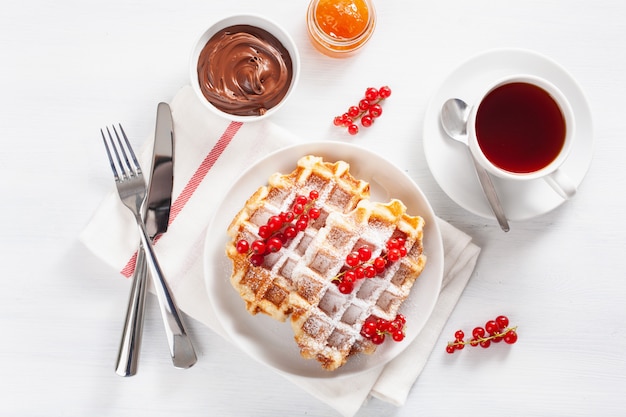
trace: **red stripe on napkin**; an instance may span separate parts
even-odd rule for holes
[[[169,225],[171,225],[190,199],[203,180],[237,133],[243,122],[231,122],[222,135],[201,163],[185,186],[181,193],[174,201],[171,208],[169,221]],[[121,271],[122,275],[128,278],[133,275],[137,256],[137,252],[135,252]],[[159,236],[152,242],[157,243]]]

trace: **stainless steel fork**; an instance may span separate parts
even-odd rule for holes
[[[174,301],[154,252],[153,247],[141,215],[141,209],[146,197],[146,182],[134,152],[120,123],[119,130],[114,126],[110,129],[106,126],[106,134],[101,128],[101,133],[121,201],[133,214],[138,226],[141,243],[144,247],[148,267],[152,277],[159,302],[167,311],[167,316],[170,322],[168,327],[173,333],[168,339],[169,347],[175,366],[188,368],[196,362],[196,355],[186,330],[180,313]]]

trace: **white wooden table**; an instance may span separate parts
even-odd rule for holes
[[[140,139],[150,135],[157,102],[170,100],[187,81],[188,57],[195,39],[211,21],[227,14],[250,12],[264,14],[285,26],[297,43],[302,56],[302,80],[290,103],[272,121],[308,140],[347,138],[390,159],[409,174],[425,192],[438,215],[470,235],[483,248],[476,271],[404,407],[399,408],[371,399],[357,416],[541,415],[566,416],[624,415],[626,383],[625,235],[626,143],[623,136],[626,59],[626,3],[619,0],[596,2],[556,0],[517,2],[473,1],[376,1],[379,22],[374,36],[364,51],[349,60],[330,60],[312,49],[305,34],[304,17],[307,1],[115,1],[32,0],[5,4],[0,15],[0,133],[1,215],[0,250],[4,274],[0,303],[0,414],[10,416],[251,416],[338,415],[334,410],[243,354],[196,321],[189,324],[201,358],[197,366],[184,372],[171,367],[154,298],[149,296],[140,374],[125,380],[112,372],[129,284],[87,251],[76,238],[112,184],[99,137],[99,127],[119,120]],[[444,194],[427,166],[422,145],[422,126],[429,99],[449,72],[470,57],[487,49],[506,47],[531,49],[554,59],[571,73],[587,95],[594,121],[594,159],[576,197],[557,209],[530,221],[514,222],[508,235],[500,231],[495,221],[472,215]],[[469,329],[502,312],[519,326],[520,340],[512,348],[447,355],[443,349],[458,328]],[[332,126],[332,116],[359,98],[366,86],[391,85],[394,92],[380,121],[369,131],[352,138]]]

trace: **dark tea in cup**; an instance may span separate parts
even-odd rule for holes
[[[560,154],[565,144],[567,128],[565,118],[557,102],[547,91],[537,85],[525,82],[510,82],[499,86],[490,91],[481,101],[475,116],[475,133],[478,144],[485,157],[494,165],[509,172],[522,174],[538,171],[551,164]]]
[[[569,156],[574,141],[575,127],[574,112],[565,95],[551,81],[532,75],[522,74],[511,76],[498,80],[485,88],[483,93],[477,98],[468,118],[468,145],[475,160],[491,174],[508,180],[519,181],[531,181],[542,179],[565,199],[572,197],[576,192],[576,185],[561,168]]]

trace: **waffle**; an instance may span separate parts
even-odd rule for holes
[[[260,187],[249,199],[230,224],[227,232],[232,239],[228,244],[226,251],[233,264],[231,283],[244,301],[247,309],[251,314],[263,313],[281,321],[289,320],[303,358],[317,359],[325,370],[333,370],[343,365],[355,353],[373,353],[377,347],[369,340],[360,335],[360,330],[365,320],[372,315],[392,321],[425,265],[422,242],[424,222],[422,218],[407,215],[405,206],[400,200],[393,200],[386,204],[369,202],[369,184],[354,178],[349,172],[349,165],[344,162],[329,163],[316,156],[307,156],[300,159],[295,170],[287,175],[276,173],[271,176],[267,186]],[[279,251],[265,256],[262,266],[253,266],[247,254],[240,254],[236,248],[236,242],[243,239],[249,242],[259,239],[259,227],[267,223],[269,218],[291,208],[297,195],[307,195],[312,189],[320,193],[314,205],[321,209],[321,215]],[[374,258],[382,253],[389,238],[401,236],[406,240],[407,255],[389,266],[375,277],[357,280],[351,294],[341,294],[333,280],[345,266],[346,255],[367,244]]]
[[[423,269],[426,261],[422,244],[424,221],[421,217],[413,217],[406,214],[406,207],[398,200],[393,200],[387,204],[375,203],[363,199],[354,211],[347,215],[332,213],[328,216],[325,227],[317,234],[303,260],[308,266],[298,276],[299,286],[314,287],[318,290],[309,297],[297,292],[291,293],[290,299],[293,309],[291,324],[302,356],[311,359],[317,359],[325,370],[333,370],[343,365],[350,356],[360,352],[370,354],[377,348],[370,340],[361,336],[360,331],[365,320],[371,315],[391,321],[395,318],[401,304],[406,300],[415,281]],[[374,257],[384,251],[387,240],[392,237],[405,237],[408,251],[406,256],[388,266],[385,271],[375,277],[357,280],[353,291],[349,294],[341,294],[332,280],[343,268],[346,255],[364,245],[370,246]]]
[[[228,233],[232,240],[227,246],[226,253],[233,263],[231,283],[245,302],[247,310],[252,314],[263,313],[284,322],[292,310],[288,296],[294,291],[305,295],[316,292],[318,288],[309,286],[313,283],[299,285],[293,282],[290,270],[323,226],[328,215],[335,212],[344,213],[352,211],[360,201],[369,197],[369,184],[354,178],[349,172],[349,165],[342,161],[334,163],[324,162],[321,157],[305,156],[298,161],[296,169],[290,174],[275,173],[269,178],[268,185],[260,187],[247,201],[244,208],[235,216],[228,229]],[[297,194],[307,195],[312,189],[320,193],[315,205],[321,209],[320,217],[310,223],[309,227],[280,251],[266,257],[263,267],[253,267],[246,255],[237,252],[235,244],[240,238],[251,242],[259,238],[258,229],[271,216],[287,210],[291,207]]]

